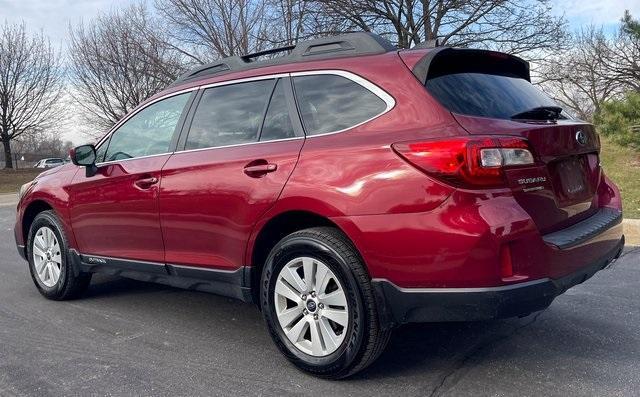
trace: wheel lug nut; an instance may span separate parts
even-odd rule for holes
[[[303,309],[303,314],[306,315],[310,314],[309,313],[306,309],[304,311]]]
[[[319,303],[318,306],[321,310],[322,309],[324,308],[324,304],[323,303]]]
[[[306,300],[307,299],[307,295],[305,294],[304,294],[301,296],[302,300]]]
[[[315,298],[316,297],[316,293],[315,292],[311,292],[311,296]]]
[[[318,314],[314,314],[314,320],[318,320]]]

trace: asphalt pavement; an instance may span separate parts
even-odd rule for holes
[[[623,257],[611,268],[602,271],[557,299],[547,310],[524,318],[488,322],[421,324],[404,326],[395,331],[386,350],[376,363],[354,378],[335,382],[320,380],[296,370],[280,354],[270,340],[258,311],[254,306],[218,296],[124,279],[96,277],[84,299],[64,302],[48,301],[39,295],[30,278],[26,263],[16,253],[12,232],[15,213],[13,206],[0,206],[0,313],[0,395],[79,395],[189,395],[278,395],[429,396],[434,395],[477,396],[481,395],[556,396],[578,395],[593,396],[638,395],[640,391],[640,248],[628,247]]]

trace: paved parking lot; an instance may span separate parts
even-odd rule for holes
[[[336,382],[319,380],[297,371],[282,358],[270,340],[258,311],[252,306],[221,297],[122,279],[96,277],[85,299],[68,302],[51,302],[41,297],[33,286],[26,265],[15,251],[12,233],[14,210],[11,206],[0,207],[0,227],[5,236],[0,241],[0,395],[360,395],[364,396],[497,395],[639,395],[640,384],[640,250],[631,246],[613,268],[602,271],[590,280],[561,296],[545,311],[525,318],[491,322],[412,325],[398,328],[383,356],[369,369],[352,379]]]

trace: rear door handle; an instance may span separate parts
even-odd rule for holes
[[[154,177],[144,177],[146,178],[142,178],[135,181],[135,184],[138,188],[143,189],[148,189],[154,185],[158,182],[158,178]]]
[[[253,162],[245,166],[244,169],[245,174],[251,177],[259,177],[263,176],[268,173],[273,172],[277,170],[277,164],[270,163],[256,164]]]

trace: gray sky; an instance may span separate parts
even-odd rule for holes
[[[35,30],[42,29],[50,38],[53,44],[63,50],[66,46],[69,23],[76,24],[83,20],[87,21],[99,14],[135,2],[135,0],[75,0],[0,0],[0,22],[8,21],[12,23],[24,21],[29,30]],[[572,30],[576,30],[583,26],[591,24],[602,25],[610,32],[614,32],[625,9],[629,9],[635,17],[640,17],[640,0],[552,0],[554,11],[558,16],[564,14],[570,24]],[[73,140],[76,144],[81,143],[85,140],[80,133],[78,128],[70,128],[63,133],[65,139]]]

